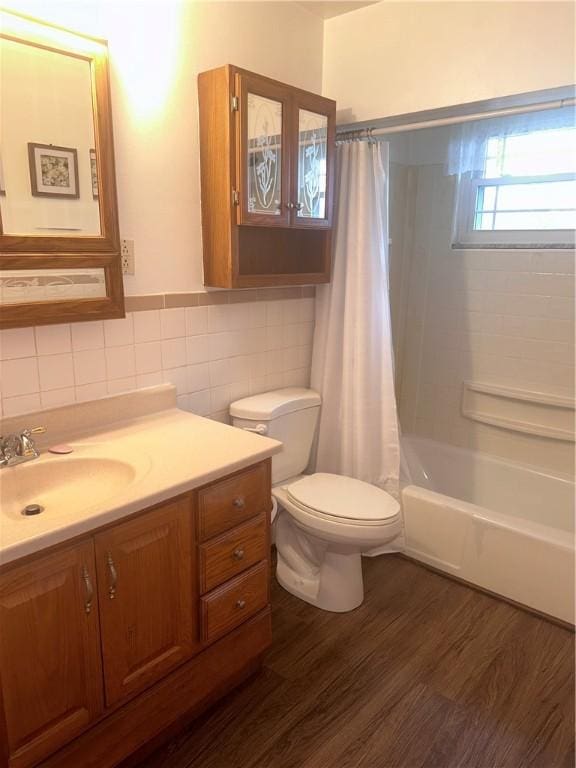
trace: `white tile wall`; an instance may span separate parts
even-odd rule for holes
[[[87,400],[123,391],[169,382],[177,387],[179,407],[225,421],[230,402],[241,397],[283,386],[308,386],[314,321],[314,298],[299,298],[129,313],[125,319],[0,331],[0,415],[16,415],[51,406]]]
[[[442,166],[420,166],[416,169],[418,186],[412,211],[406,222],[413,245],[410,258],[404,260],[408,288],[404,323],[396,357],[401,363],[400,416],[403,430],[518,460],[567,471],[571,469],[572,449],[568,443],[560,444],[474,423],[460,416],[461,383],[467,379],[531,390],[569,395],[574,394],[574,252],[547,250],[475,250],[453,251],[450,246],[452,205],[455,188],[453,180],[444,176]]]

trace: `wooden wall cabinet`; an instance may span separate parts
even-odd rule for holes
[[[322,283],[330,280],[332,215],[334,203],[335,104],[336,102],[229,65],[199,75],[200,134],[204,279],[207,286],[234,288]]]
[[[270,461],[266,461],[186,495],[109,526],[81,540],[7,566],[0,571],[0,768],[112,768],[189,712],[248,675],[270,642],[269,579]]]

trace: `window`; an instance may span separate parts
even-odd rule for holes
[[[574,231],[576,227],[576,128],[571,126],[486,136],[482,141],[480,169],[463,174],[460,179],[457,222],[456,245],[500,245],[571,246],[574,242]]]

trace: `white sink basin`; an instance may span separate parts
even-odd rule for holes
[[[120,459],[105,457],[71,457],[37,459],[17,466],[0,469],[0,506],[4,515],[15,516],[22,516],[24,508],[29,505],[37,504],[44,508],[42,515],[53,513],[73,515],[96,505],[120,492],[135,479],[137,472],[133,465]]]

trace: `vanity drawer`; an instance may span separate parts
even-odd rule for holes
[[[203,541],[217,535],[262,512],[268,512],[271,505],[270,462],[264,462],[247,470],[198,491],[198,512],[199,540]]]
[[[269,601],[269,561],[262,561],[248,571],[214,590],[201,598],[202,641],[211,642],[230,631],[266,606]]]
[[[199,547],[200,561],[200,582],[201,592],[205,593],[242,572],[260,561],[268,558],[268,530],[265,514],[260,514],[260,516],[213,539]]]

